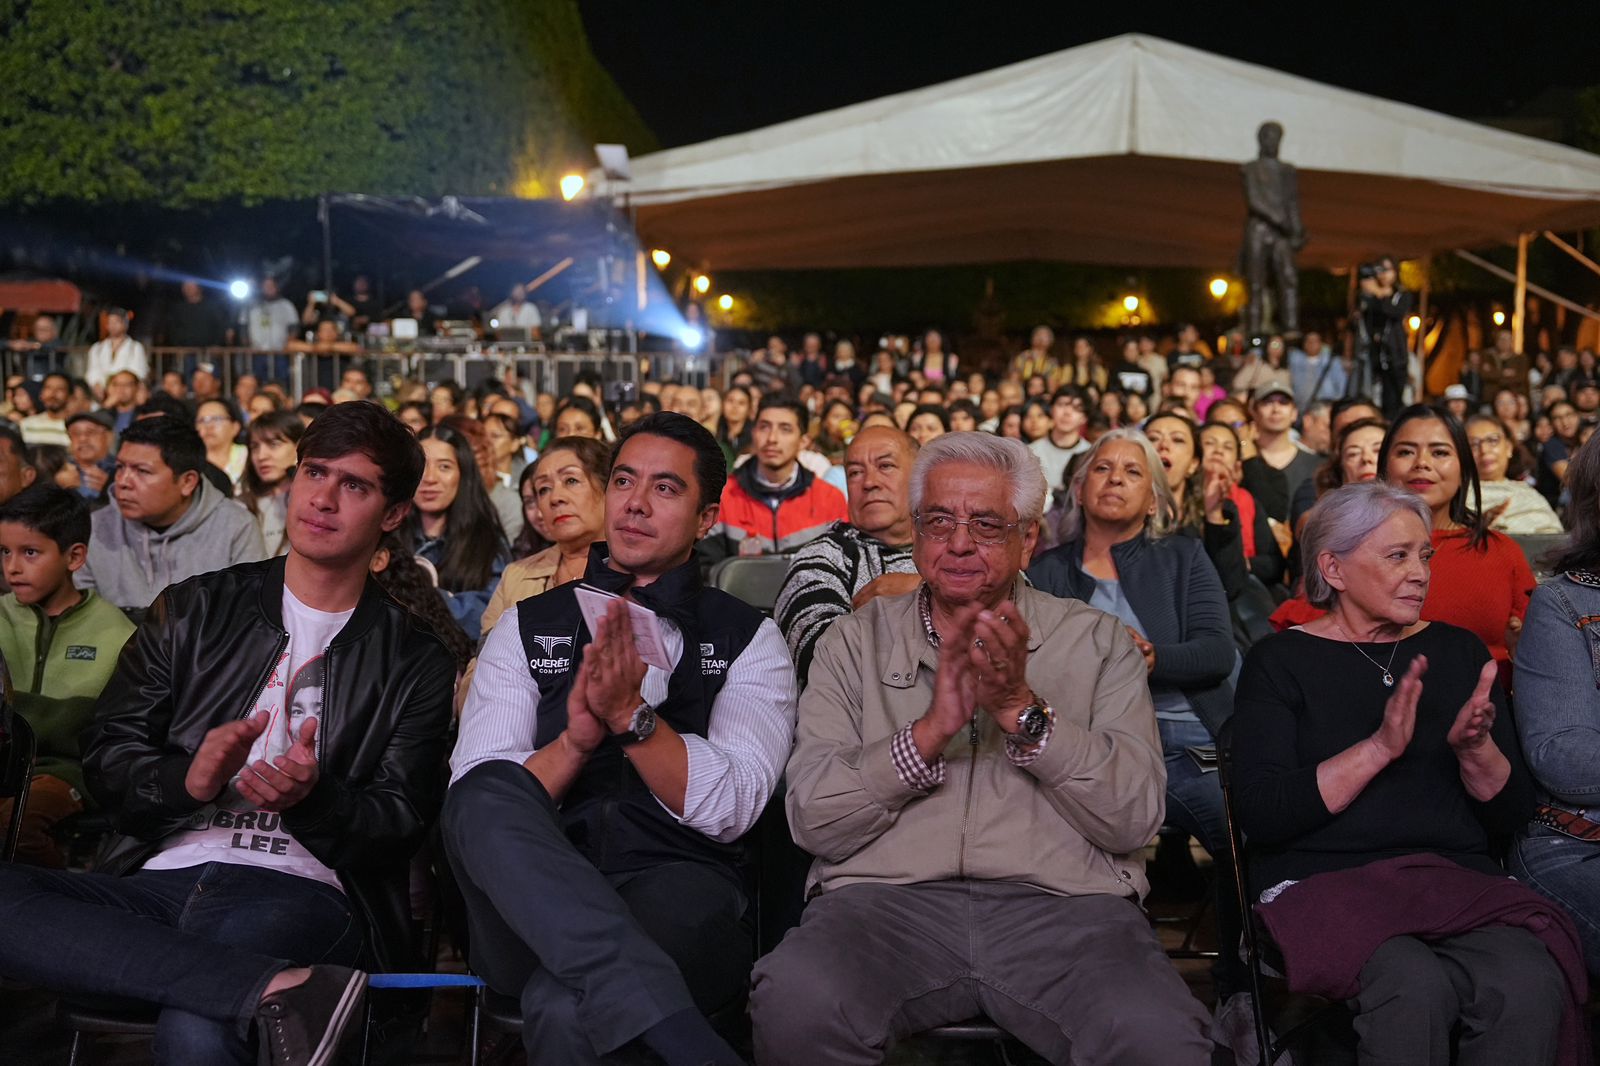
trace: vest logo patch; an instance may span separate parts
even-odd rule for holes
[[[699,646],[702,663],[702,673],[719,676],[726,673],[728,663],[726,659],[716,657],[716,650],[713,643],[701,642]]]
[[[97,657],[97,650],[95,646],[75,645],[67,645],[65,658],[70,661],[95,661]]]
[[[572,661],[572,637],[567,635],[534,635],[533,639],[541,652],[541,656],[529,660],[529,669],[541,673],[561,673],[570,669]]]

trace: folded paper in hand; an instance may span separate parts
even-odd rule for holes
[[[659,618],[653,611],[632,601],[624,600],[628,608],[636,647],[641,659],[648,665],[671,672],[674,667],[668,656]],[[611,603],[623,599],[615,594],[581,583],[574,590],[581,613],[591,634],[598,632],[600,622],[610,608]]]

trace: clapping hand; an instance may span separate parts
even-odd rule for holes
[[[567,698],[567,722],[563,735],[565,743],[577,754],[586,756],[599,746],[607,734],[606,724],[596,717],[590,708],[587,679],[589,672],[587,657],[577,670]]]
[[[1026,678],[1030,631],[1014,601],[1006,600],[992,610],[982,610],[974,617],[968,655],[969,670],[975,675],[977,702],[1007,732],[1014,732],[1017,714],[1034,700]]]
[[[640,656],[636,645],[627,603],[619,600],[610,604],[585,652],[582,666],[588,706],[595,717],[603,721],[614,734],[630,729],[633,714],[642,702],[642,685],[646,672],[646,665]]]
[[[913,740],[924,760],[931,763],[950,740],[966,726],[978,701],[977,681],[965,651],[969,646],[976,609],[967,609],[957,616],[954,630],[942,638],[934,683],[934,696],[929,708],[913,727]]]
[[[262,712],[248,718],[231,722],[208,731],[201,743],[186,774],[185,787],[191,798],[201,802],[210,802],[216,799],[230,780],[244,767],[254,742],[266,728],[269,721],[268,713]]]
[[[1477,686],[1461,708],[1447,736],[1448,742],[1458,758],[1471,757],[1486,745],[1493,746],[1490,733],[1496,717],[1496,710],[1491,696],[1492,688],[1498,674],[1497,663],[1491,658],[1480,672]]]
[[[1220,525],[1224,520],[1222,504],[1229,496],[1233,488],[1231,473],[1227,464],[1222,459],[1213,459],[1204,465],[1204,488],[1203,501],[1206,521]]]
[[[1370,739],[1373,748],[1383,757],[1385,765],[1399,759],[1411,741],[1415,730],[1417,706],[1422,692],[1422,677],[1428,666],[1425,656],[1419,655],[1414,658],[1386,703],[1382,723]]]
[[[1134,642],[1145,661],[1147,673],[1153,673],[1155,662],[1155,649],[1153,644],[1139,631],[1129,626],[1124,627]]]
[[[277,813],[292,808],[307,796],[319,778],[314,741],[319,719],[309,717],[302,720],[297,735],[285,754],[271,761],[259,760],[245,768],[238,777],[237,788],[241,796],[260,809]]]

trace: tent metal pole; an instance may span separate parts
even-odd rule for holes
[[[1600,274],[1600,265],[1585,255],[1570,244],[1559,237],[1552,231],[1546,230],[1543,234],[1546,239],[1580,263],[1595,273]]]
[[[1532,283],[1527,283],[1527,291],[1576,313],[1592,319],[1600,320],[1600,313]],[[1511,272],[1462,249],[1456,249],[1455,254],[1464,260],[1507,281],[1516,282],[1516,276]]]
[[[1527,275],[1527,254],[1529,239],[1529,233],[1519,233],[1517,243],[1516,275],[1514,282],[1513,343],[1513,351],[1518,354],[1523,354],[1526,319],[1526,299],[1528,286]]]
[[[1414,344],[1415,355],[1423,356],[1425,347],[1424,338],[1429,311],[1432,257],[1431,253],[1421,260],[1422,281],[1420,289],[1417,314],[1419,318],[1419,328],[1415,331]]]

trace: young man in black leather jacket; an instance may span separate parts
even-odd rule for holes
[[[154,1051],[162,1063],[253,1063],[259,1041],[273,1064],[329,1063],[366,987],[361,966],[407,963],[407,863],[438,812],[455,665],[441,641],[369,579],[367,569],[380,537],[403,520],[424,467],[420,449],[405,427],[375,403],[335,405],[306,430],[288,502],[288,556],[204,574],[167,587],[125,649],[85,738],[85,781],[118,830],[103,864],[88,875],[0,867],[0,974],[64,992],[147,1001],[160,1008]]]

